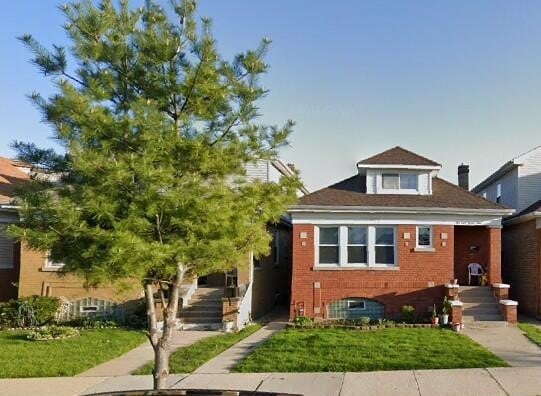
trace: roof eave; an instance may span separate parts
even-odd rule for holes
[[[415,165],[393,164],[364,164],[359,162],[357,164],[357,168],[372,169],[403,169],[426,170],[441,170],[442,166],[426,165]]]
[[[443,214],[478,214],[485,215],[508,216],[514,213],[515,209],[507,209],[503,208],[499,209],[489,209],[451,208],[425,207],[403,207],[359,206],[343,206],[321,205],[294,205],[289,208],[288,212],[292,213],[311,212],[315,213],[328,212],[353,213],[420,213]]]
[[[486,178],[473,188],[470,190],[474,193],[479,193],[485,188],[499,179],[514,169],[522,164],[512,160],[509,161],[492,174]]]
[[[504,219],[502,223],[505,225],[511,225],[518,224],[529,221],[535,219],[541,218],[541,211],[534,211],[522,215],[513,217],[508,219]]]

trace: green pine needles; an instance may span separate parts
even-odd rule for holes
[[[265,226],[270,222],[276,222],[294,200],[300,184],[297,177],[282,178],[277,184],[246,180],[246,166],[257,161],[277,159],[278,149],[287,144],[294,123],[288,122],[282,127],[262,125],[257,122],[258,112],[257,101],[267,93],[258,80],[269,69],[264,60],[269,42],[266,38],[257,49],[240,53],[231,61],[224,60],[218,53],[209,18],[196,23],[194,0],[174,3],[168,11],[149,0],[143,8],[133,9],[126,0],[115,3],[105,0],[96,5],[89,1],[73,3],[62,8],[66,18],[65,29],[71,40],[71,47],[46,49],[29,34],[19,38],[34,54],[33,64],[57,86],[57,93],[48,98],[32,93],[31,98],[52,128],[54,137],[65,149],[64,153],[38,148],[33,143],[14,142],[18,158],[32,165],[36,173],[31,182],[19,191],[18,202],[21,208],[21,222],[10,227],[10,233],[32,248],[50,252],[52,260],[65,264],[64,271],[82,276],[89,285],[128,281],[145,285],[149,306],[150,338],[155,350],[165,347],[178,308],[174,300],[183,278],[236,268],[252,251],[257,255],[267,253],[270,239]],[[154,293],[171,296],[164,309],[164,332],[160,336],[155,326]],[[163,366],[154,376],[168,373]],[[162,387],[164,383],[156,380],[155,387]]]

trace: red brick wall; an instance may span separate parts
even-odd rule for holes
[[[445,292],[443,286],[453,278],[454,243],[453,226],[434,226],[434,242],[435,252],[414,252],[416,229],[414,225],[397,226],[397,257],[399,266],[399,270],[368,270],[364,269],[342,270],[314,270],[314,225],[293,225],[293,264],[291,317],[295,315],[295,305],[304,304],[305,314],[309,316],[325,316],[327,304],[336,300],[349,297],[361,297],[370,298],[385,304],[385,316],[395,316],[399,314],[403,305],[414,305],[418,313],[425,313],[432,304],[441,302]],[[308,238],[300,239],[301,232],[306,232]],[[447,233],[447,240],[441,240],[441,233]],[[404,239],[404,233],[410,233],[410,240]],[[320,289],[314,288],[314,282],[320,282]],[[320,313],[314,314],[314,308],[320,308]]]
[[[487,240],[485,243],[489,250],[488,261],[488,266],[489,284],[498,283],[502,283],[501,268],[502,247],[501,240],[501,228],[487,228]]]
[[[519,301],[518,309],[522,312],[534,316],[541,314],[541,308],[540,303],[541,295],[540,288],[541,276],[539,255],[541,231],[536,229],[535,219],[527,222],[505,227],[503,231],[502,241],[504,254],[503,257],[503,273],[504,277],[503,282],[511,284],[510,293],[510,298]]]

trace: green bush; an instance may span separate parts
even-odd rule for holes
[[[41,341],[63,339],[79,335],[79,331],[74,328],[66,326],[58,326],[53,325],[49,326],[44,326],[26,333],[26,339],[34,341]]]
[[[69,326],[87,329],[95,329],[116,328],[121,326],[117,321],[104,318],[97,317],[91,316],[83,317],[73,319],[65,323],[65,324]]]
[[[27,327],[44,325],[51,322],[54,318],[60,306],[60,300],[54,297],[30,296],[8,301],[4,303],[0,303],[0,326],[5,327]]]
[[[360,318],[356,320],[356,324],[363,326],[367,326],[370,325],[371,321],[371,318],[369,317],[360,317]]]
[[[402,307],[402,321],[406,323],[414,323],[415,319],[415,309],[413,306],[409,305],[405,305],[403,306]]]
[[[298,316],[293,319],[293,324],[304,327],[309,326],[310,326],[313,324],[313,320],[311,318],[304,316]]]

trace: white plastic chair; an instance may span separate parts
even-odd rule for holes
[[[484,274],[484,270],[482,266],[478,263],[470,263],[468,266],[468,285],[471,285],[471,276],[475,276],[480,277]]]

